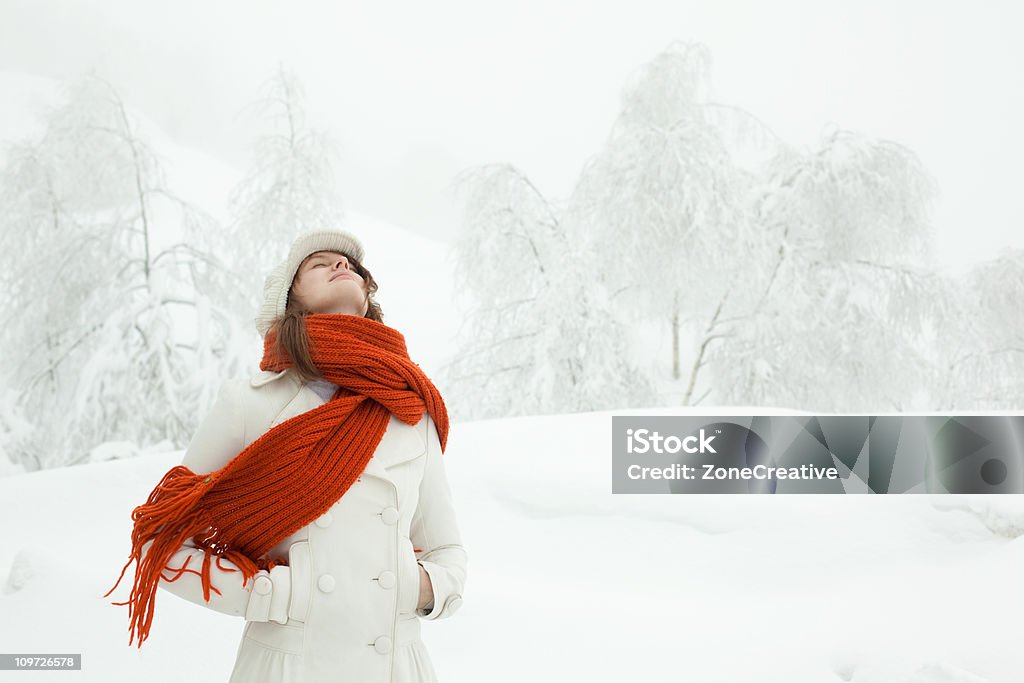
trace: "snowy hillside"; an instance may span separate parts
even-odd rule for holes
[[[612,496],[609,441],[611,412],[454,423],[445,460],[470,560],[464,607],[453,618],[423,625],[423,635],[442,681],[701,681],[777,683],[1017,683],[1024,668],[1017,628],[1024,591],[1024,500],[1020,497],[890,496]],[[131,511],[182,453],[171,453],[0,479],[0,615],[0,639],[6,652],[83,654],[82,672],[33,673],[32,681],[134,681],[227,680],[244,623],[159,592],[152,635],[140,651],[128,645],[127,608],[108,604],[128,598],[132,569],[113,596],[103,600],[128,556]]]

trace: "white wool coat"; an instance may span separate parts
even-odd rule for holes
[[[278,543],[267,555],[288,560],[270,571],[262,570],[244,585],[235,565],[223,560],[211,563],[212,585],[218,589],[206,603],[199,575],[187,572],[167,581],[187,560],[189,569],[200,569],[203,553],[188,543],[169,562],[158,587],[204,607],[244,619],[245,623],[230,682],[235,683],[429,683],[437,680],[428,652],[420,638],[420,622],[448,618],[461,607],[468,557],[462,543],[436,426],[427,412],[413,427],[392,416],[384,435],[362,475],[327,513]],[[218,470],[259,436],[284,421],[323,404],[324,400],[291,369],[278,372],[263,372],[251,378],[225,381],[213,406],[187,448],[182,464],[199,474]],[[428,573],[435,599],[425,609],[417,609],[420,581],[418,564]]]

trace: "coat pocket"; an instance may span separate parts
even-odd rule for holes
[[[414,614],[419,600],[420,573],[414,552],[410,543],[401,543],[400,548],[399,564],[401,581],[399,588],[399,613],[406,614]]]
[[[304,629],[303,625],[291,624],[284,625],[268,622],[251,622],[244,634],[244,640],[259,644],[260,646],[286,654],[299,654],[303,653]]]
[[[305,623],[309,612],[312,593],[312,561],[311,552],[308,541],[299,541],[290,545],[288,550],[291,582],[291,592],[288,610],[288,618]]]

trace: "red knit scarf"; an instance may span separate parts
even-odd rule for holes
[[[131,642],[138,635],[138,648],[148,636],[159,578],[172,557],[191,538],[196,547],[205,550],[201,573],[205,601],[210,599],[210,574],[211,559],[216,556],[219,570],[235,571],[220,565],[221,556],[239,567],[246,582],[260,569],[269,569],[281,562],[263,556],[283,539],[321,516],[339,500],[363,471],[382,438],[392,413],[407,424],[416,425],[426,409],[436,426],[443,452],[449,426],[446,408],[436,387],[409,357],[402,333],[370,318],[335,314],[309,314],[305,319],[312,360],[324,379],[341,386],[328,402],[273,427],[250,444],[221,469],[211,473],[195,473],[181,464],[167,471],[146,502],[133,510],[132,552],[109,596],[120,583],[129,564],[136,562],[135,581],[129,601],[113,605],[129,605]],[[264,338],[263,370],[278,371],[292,366],[292,359],[276,354],[275,328]],[[174,581],[188,570],[182,567],[167,581]]]

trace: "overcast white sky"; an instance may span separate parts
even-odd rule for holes
[[[1011,31],[1024,24],[1018,2],[701,2],[637,0],[618,2],[527,0],[505,3],[441,0],[429,3],[220,1],[214,2],[0,0],[0,68],[52,77],[73,76],[96,64],[132,102],[181,143],[201,148],[242,169],[255,123],[241,111],[280,60],[297,72],[304,83],[316,123],[331,130],[341,144],[343,189],[348,205],[435,237],[448,238],[455,228],[444,191],[453,173],[469,165],[507,160],[521,168],[552,198],[567,195],[583,161],[599,149],[616,113],[620,89],[630,73],[676,39],[708,44],[713,54],[712,93],[716,100],[745,108],[790,142],[811,146],[828,124],[898,141],[913,149],[937,178],[943,193],[934,215],[942,254],[949,258],[981,258],[1002,245],[1024,244],[1024,209],[1017,197],[1024,151],[1024,101],[1019,84],[1024,51]]]

